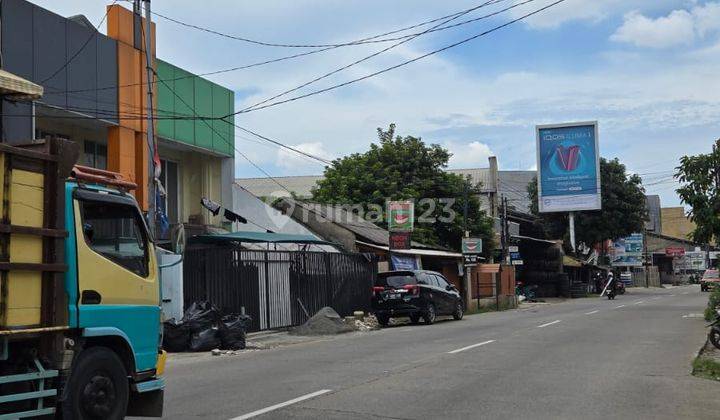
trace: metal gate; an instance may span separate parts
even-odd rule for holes
[[[258,251],[241,249],[231,246],[191,247],[186,250],[183,275],[185,308],[194,301],[209,300],[226,313],[245,313],[253,317],[249,330],[254,331],[300,325],[321,308],[329,305],[342,316],[351,315],[354,310],[369,311],[371,288],[377,275],[377,264],[370,256],[362,254],[290,251]]]

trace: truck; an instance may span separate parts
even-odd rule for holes
[[[0,144],[0,203],[2,214],[0,225],[0,419],[51,417],[70,419],[120,419],[128,415],[158,417],[162,416],[166,352],[162,351],[161,295],[155,246],[142,212],[131,192],[135,185],[117,173],[75,165],[79,152],[78,144],[67,140],[50,138],[23,145]]]

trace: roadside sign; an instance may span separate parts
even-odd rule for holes
[[[635,233],[627,237],[622,238],[613,243],[613,246],[611,250],[611,265],[621,267],[638,267],[642,266],[643,254],[643,235],[640,233]]]
[[[519,247],[517,246],[509,246],[508,249],[509,252],[512,253],[518,253],[519,251]]]
[[[523,260],[519,259],[513,259],[515,260],[511,260],[511,265],[515,266],[518,265],[522,265],[524,264]]]
[[[411,248],[411,232],[389,232],[389,250],[406,250]]]
[[[482,253],[482,238],[462,238],[462,254],[478,254]]]
[[[597,121],[536,126],[537,161],[538,175],[538,204],[540,212],[569,212],[583,210],[597,210],[601,208],[600,175]]]
[[[665,252],[666,256],[674,257],[678,257],[686,255],[685,254],[685,249],[682,247],[666,247]]]
[[[509,255],[512,260],[520,260],[521,258],[521,256],[519,252],[513,252],[511,251]]]
[[[388,230],[392,232],[410,232],[413,230],[414,222],[414,205],[413,201],[387,201],[387,210]]]
[[[464,254],[463,257],[463,262],[465,266],[476,266],[478,263],[478,255],[474,254]]]

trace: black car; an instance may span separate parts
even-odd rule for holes
[[[451,315],[457,320],[462,319],[464,311],[463,301],[457,289],[451,284],[439,273],[431,271],[414,270],[412,271],[394,271],[379,273],[373,290],[372,303],[372,308],[381,326],[386,326],[391,318],[408,317],[413,324],[418,323],[421,317],[426,324],[432,324],[438,315]]]

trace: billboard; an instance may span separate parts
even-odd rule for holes
[[[643,235],[639,233],[635,233],[627,237],[614,241],[611,258],[611,265],[619,267],[638,267],[642,266],[643,260]]]
[[[414,203],[411,201],[388,201],[387,205],[388,223],[388,230],[392,232],[409,232],[413,231],[414,221]]]
[[[482,253],[482,238],[462,238],[462,254],[478,254]]]
[[[597,122],[571,123],[536,126],[537,163],[538,173],[538,207],[540,212],[564,212],[586,210],[597,210],[601,209],[600,176]]]

